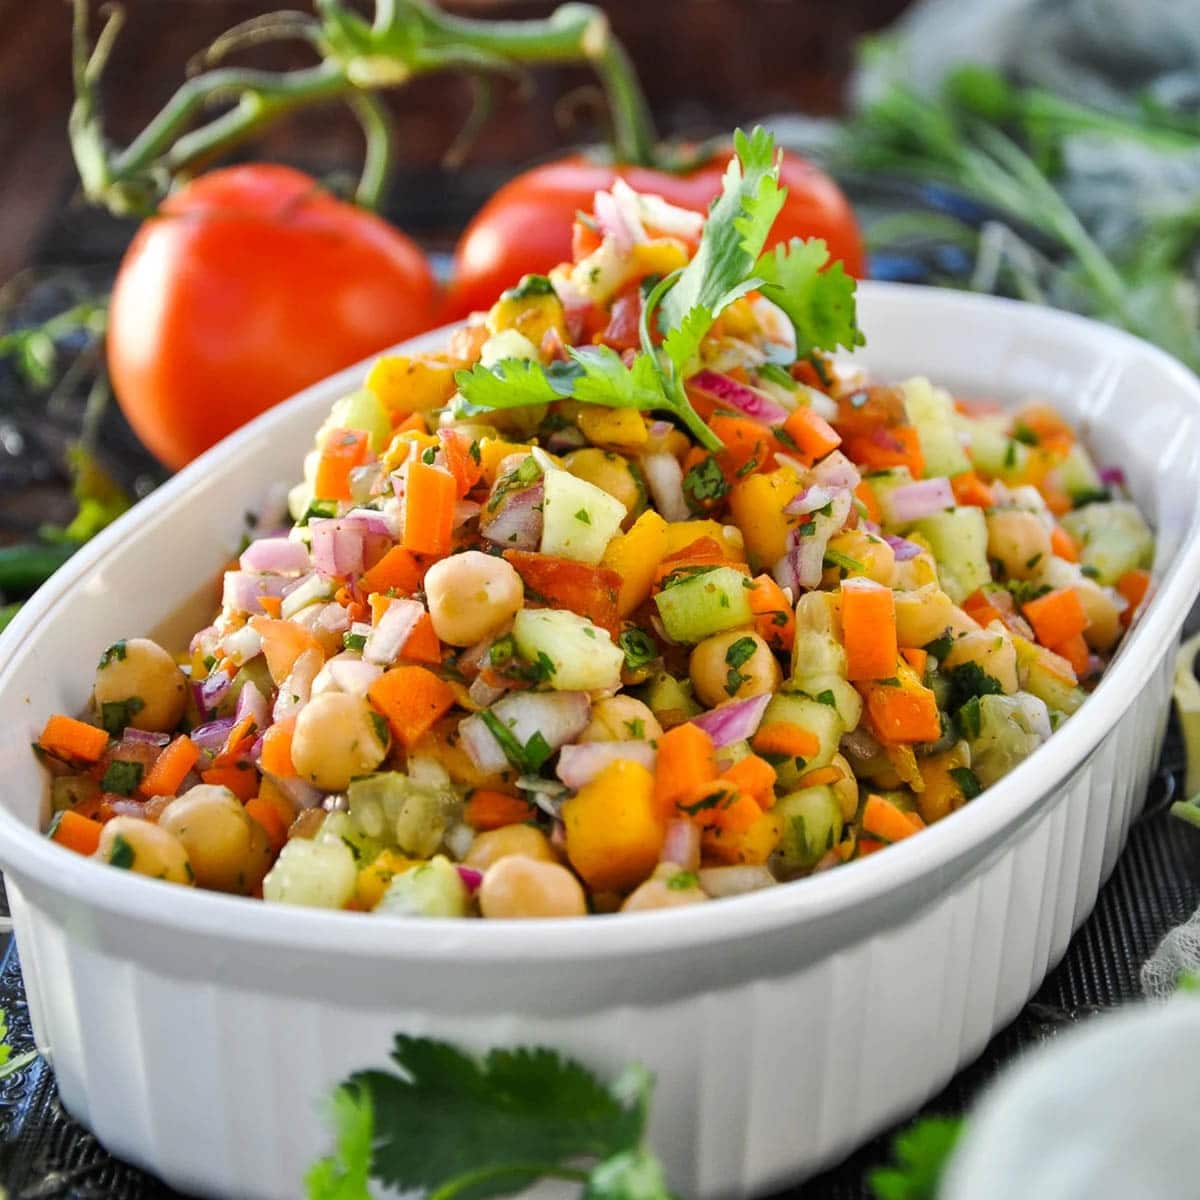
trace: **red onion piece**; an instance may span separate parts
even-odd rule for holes
[[[881,498],[881,505],[887,524],[906,524],[955,506],[955,500],[949,479],[938,477],[901,486],[883,494]]]
[[[235,719],[231,717],[218,719],[199,726],[188,735],[190,739],[200,750],[211,754],[219,751],[224,744],[235,723]]]
[[[424,607],[418,601],[407,599],[393,599],[367,638],[363,651],[363,657],[367,662],[387,666],[394,662],[425,611]]]
[[[234,720],[240,720],[247,716],[251,717],[258,731],[265,730],[270,721],[270,712],[267,701],[254,682],[246,680],[240,690]]]
[[[316,676],[324,664],[324,657],[320,650],[313,648],[303,652],[296,661],[290,673],[278,690],[273,710],[273,719],[278,721],[300,710],[310,699],[312,686]]]
[[[861,481],[861,473],[854,463],[839,450],[834,450],[812,468],[811,475],[814,482],[831,491],[844,489],[852,492]]]
[[[628,205],[623,204],[610,192],[597,191],[594,197],[593,212],[597,227],[603,237],[610,238],[617,252],[623,256],[629,254],[636,243],[646,240],[646,235],[635,212],[631,212]]]
[[[821,509],[832,500],[832,493],[819,486],[812,486],[803,491],[793,498],[786,506],[784,510],[786,515],[803,515]]]
[[[319,572],[327,577],[338,577],[345,578],[362,572],[364,568],[364,537],[370,530],[365,520],[325,519],[309,522],[312,538],[312,561]]]
[[[232,677],[223,670],[214,670],[199,686],[199,697],[201,707],[206,711],[212,711],[220,704],[232,685]]]
[[[150,746],[165,747],[171,739],[168,734],[142,730],[127,726],[123,731],[121,741],[127,743],[137,743]]]
[[[269,576],[252,574],[244,571],[229,571],[224,574],[222,606],[238,612],[262,615],[265,611],[260,602],[262,597],[282,597],[291,581],[281,576]]]
[[[714,371],[702,370],[688,380],[689,386],[699,388],[755,420],[768,425],[781,425],[788,419],[789,411],[763,392]]]
[[[524,747],[533,735],[540,734],[553,751],[578,736],[587,725],[590,715],[590,699],[585,692],[523,692],[506,695],[491,710],[492,715],[510,729],[515,740]],[[494,772],[505,770],[510,764],[500,745],[479,714],[464,719],[458,726],[463,745],[479,770]]]
[[[1124,472],[1120,467],[1114,466],[1101,467],[1099,471],[1099,476],[1102,482],[1106,485],[1124,487],[1126,483],[1126,477]]]
[[[788,533],[788,553],[773,566],[773,576],[782,587],[791,587],[794,595],[801,589],[811,589],[819,586],[823,571],[825,551],[830,537],[842,528],[852,509],[851,492],[841,490],[831,494],[829,515],[815,513],[806,524],[812,524],[812,532],[801,534],[799,526]]]
[[[717,748],[748,739],[756,732],[771,698],[771,693],[765,693],[747,699],[731,701],[693,718],[692,722],[710,735]]]
[[[582,447],[587,445],[587,439],[581,430],[574,426],[569,426],[560,430],[555,431],[547,438],[546,447],[551,453],[562,453]]]
[[[310,570],[309,552],[302,543],[283,537],[279,538],[263,538],[251,543],[240,556],[239,563],[243,570],[254,572],[287,573]]]
[[[452,528],[459,529],[469,521],[479,515],[483,506],[477,502],[462,499],[458,499],[455,504]]]
[[[667,826],[662,850],[660,856],[661,862],[674,864],[686,871],[696,871],[700,863],[700,828],[690,820],[683,818],[670,821]]]
[[[562,747],[556,771],[557,776],[565,785],[573,790],[578,790],[590,782],[607,767],[617,761],[633,761],[653,771],[657,751],[649,742],[638,740],[605,741],[566,745]]]
[[[395,533],[385,511],[359,507],[351,510],[341,520],[345,522],[361,522],[365,533],[385,535],[391,538]]]
[[[481,674],[473,680],[468,690],[468,695],[472,702],[482,708],[490,707],[505,694],[506,689],[487,683]]]
[[[505,547],[526,550],[536,550],[541,542],[543,520],[541,508],[544,497],[544,484],[538,483],[506,496],[500,507],[493,513],[485,509],[481,515],[480,532],[486,540]]]
[[[463,720],[458,727],[462,746],[472,761],[480,770],[490,774],[498,774],[510,768],[510,763],[502,748],[483,722],[476,715]]]
[[[470,894],[474,894],[482,883],[483,873],[474,868],[457,864],[456,869],[460,878]]]
[[[910,561],[921,553],[921,547],[911,541],[892,535],[885,534],[884,538],[893,550],[896,562]]]
[[[682,468],[673,455],[664,452],[644,456],[641,463],[654,504],[660,515],[669,522],[684,521],[690,519],[692,515],[684,495],[682,486],[683,476]]]
[[[274,776],[269,776],[272,781],[294,806],[296,810],[305,810],[320,806],[324,799],[324,793],[300,777],[296,776],[286,778]]]

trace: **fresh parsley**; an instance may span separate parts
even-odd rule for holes
[[[119,738],[125,728],[131,724],[133,719],[146,705],[140,697],[134,696],[123,701],[102,703],[100,707],[101,725],[113,738]]]
[[[964,1123],[961,1118],[927,1117],[917,1121],[895,1137],[892,1145],[894,1165],[873,1170],[868,1177],[868,1183],[878,1200],[936,1200],[940,1179],[963,1130]]]
[[[982,792],[983,786],[975,773],[968,767],[950,768],[948,773],[957,784],[962,792],[965,799],[972,800]]]
[[[952,708],[958,708],[971,699],[991,694],[1000,694],[1002,690],[1000,683],[974,662],[965,662],[951,670],[948,675],[951,686],[948,704]]]
[[[122,869],[131,869],[136,857],[133,847],[123,835],[119,834],[114,839],[110,849],[108,861],[110,865]]]
[[[127,648],[125,640],[119,640],[108,647],[103,653],[99,661],[98,669],[104,669],[115,661],[125,661],[127,654]]]
[[[621,632],[618,637],[618,644],[624,654],[626,667],[630,670],[636,670],[652,662],[659,657],[659,649],[653,639],[641,629],[631,627]]]
[[[343,645],[346,650],[355,651],[361,651],[365,648],[366,640],[366,635],[347,631],[343,636]]]
[[[122,760],[114,760],[109,763],[101,780],[101,788],[106,792],[130,796],[143,779],[144,767],[141,763]]]
[[[735,695],[748,678],[739,669],[753,656],[757,648],[756,641],[752,637],[747,636],[736,639],[728,648],[724,660],[729,667],[724,688],[726,694],[730,696]]]
[[[523,746],[510,728],[491,711],[485,709],[479,713],[480,718],[499,744],[512,765],[524,774],[535,774],[554,752],[540,731],[534,733]]]
[[[640,1066],[631,1066],[607,1086],[581,1065],[548,1049],[492,1050],[480,1061],[447,1043],[398,1034],[391,1057],[396,1069],[358,1072],[335,1092],[331,1110],[337,1138],[333,1155],[317,1162],[306,1176],[306,1200],[365,1200],[369,1180],[398,1192],[422,1192],[439,1200],[469,1197],[473,1200],[521,1192],[542,1178],[579,1182],[591,1200],[669,1200],[660,1165],[643,1144],[651,1086],[650,1075]]]
[[[729,486],[715,458],[709,456],[704,458],[690,468],[683,477],[682,488],[689,507],[694,512],[702,512],[711,504],[723,498],[730,491]]]

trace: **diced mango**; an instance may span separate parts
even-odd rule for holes
[[[379,902],[393,877],[416,864],[416,860],[410,859],[390,850],[384,850],[369,864],[358,871],[356,880],[355,901],[360,908],[366,911],[373,910]]]
[[[613,537],[606,548],[601,565],[617,572],[623,578],[618,600],[618,613],[625,618],[646,601],[650,594],[656,569],[667,551],[669,525],[656,511],[648,510],[642,514],[628,531]]]
[[[778,471],[750,475],[732,488],[729,498],[732,517],[743,533],[749,561],[754,568],[769,570],[786,553],[789,522],[784,512],[785,507],[801,490],[800,478],[790,469],[782,468]]]
[[[581,405],[575,421],[592,445],[618,450],[639,448],[648,441],[646,422],[640,413],[632,409],[613,409],[595,405]]]
[[[686,248],[682,242],[673,238],[660,238],[636,244],[633,251],[633,258],[636,275],[655,275],[664,276],[687,265],[689,256]]]
[[[396,470],[413,455],[412,447],[415,443],[419,454],[431,448],[437,449],[439,445],[438,439],[433,435],[413,430],[406,430],[395,435],[382,456],[382,462],[388,471]]]
[[[654,802],[654,775],[642,765],[628,760],[614,761],[561,807],[565,826],[567,855],[573,867],[593,890],[629,892],[651,874],[659,860],[666,826]]]
[[[365,385],[384,405],[390,412],[424,412],[444,406],[455,392],[454,374],[457,368],[454,364],[436,356],[423,356],[383,355],[375,361],[368,374]]]
[[[533,449],[529,444],[515,443],[500,439],[484,437],[479,444],[480,464],[484,480],[490,485],[494,484],[499,472],[500,464],[509,456],[522,453],[527,454]]]
[[[702,851],[704,860],[728,865],[765,863],[780,841],[782,833],[782,826],[779,817],[770,810],[761,814],[749,828],[737,833],[717,828],[705,829],[702,838]]]
[[[489,311],[486,324],[490,333],[495,334],[508,329],[516,330],[531,342],[535,347],[540,345],[545,334],[551,329],[555,329],[563,342],[569,341],[564,308],[554,291],[520,295],[522,289],[518,287],[502,294]]]
[[[713,538],[720,546],[728,561],[743,563],[747,560],[744,537],[739,529],[731,525],[724,525],[709,518],[670,523],[668,527],[666,555],[672,555],[701,538]]]

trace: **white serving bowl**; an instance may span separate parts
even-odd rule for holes
[[[1132,493],[1157,529],[1156,596],[1095,693],[1047,746],[960,813],[884,853],[796,883],[696,908],[578,922],[435,921],[287,908],[169,886],[69,855],[42,838],[47,783],[29,747],[48,713],[82,709],[100,651],[118,637],[165,629],[178,645],[216,606],[216,576],[237,540],[244,511],[257,507],[271,484],[292,479],[330,402],[360,381],[361,366],[318,385],[227,439],[87,546],[35,596],[0,640],[0,848],[38,1046],[54,1066],[63,1103],[115,1154],[151,1170],[179,1189],[201,1195],[292,1200],[306,1166],[329,1145],[320,1110],[332,1087],[354,1069],[385,1064],[394,1032],[440,1036],[473,1048],[549,1043],[607,1073],[636,1058],[658,1075],[651,1135],[677,1193],[692,1200],[760,1193],[796,1181],[837,1159],[934,1093],[1022,1008],[1090,910],[1142,801],[1166,720],[1172,652],[1200,579],[1200,381],[1161,352],[1113,329],[1042,308],[943,291],[867,283],[861,290],[862,323],[871,343],[858,357],[882,379],[923,373],[965,395],[1049,399],[1082,425],[1101,460],[1124,468]],[[435,333],[411,344],[426,349],[442,341]]]

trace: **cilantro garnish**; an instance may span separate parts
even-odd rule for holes
[[[479,713],[480,718],[499,744],[512,765],[525,774],[535,774],[552,754],[553,750],[540,732],[535,732],[523,746],[508,726],[490,710],[484,710]]]
[[[699,878],[695,872],[687,871],[680,871],[667,880],[666,885],[669,890],[688,890],[699,886]]]
[[[749,677],[742,674],[739,669],[753,656],[757,648],[755,640],[748,635],[734,641],[726,650],[725,661],[730,668],[727,674],[724,689],[728,695],[733,697]]]
[[[689,508],[696,512],[703,511],[707,504],[718,501],[728,493],[729,487],[719,466],[714,458],[706,457],[689,469],[683,477],[682,486]]]
[[[127,649],[125,640],[119,640],[106,649],[99,660],[98,669],[103,669],[115,661],[124,661],[127,655]]]
[[[760,378],[773,383],[789,391],[796,391],[799,385],[790,373],[786,369],[775,363],[767,362],[755,368],[755,372]]]
[[[754,269],[761,282],[758,290],[785,313],[795,330],[797,355],[802,356],[816,349],[833,350],[840,345],[849,350],[866,343],[856,321],[855,280],[846,274],[840,261],[828,267],[829,253],[824,240],[792,238],[786,245],[778,245],[759,260]]]
[[[584,1183],[591,1200],[616,1200],[635,1196],[642,1200],[667,1200],[668,1194],[658,1162],[643,1146],[651,1081],[644,1069],[632,1065],[612,1085],[604,1085],[582,1066],[547,1049],[492,1050],[480,1062],[447,1043],[398,1035],[391,1055],[396,1071],[368,1071],[355,1074],[335,1093],[333,1111],[337,1134],[336,1153],[314,1165],[306,1179],[307,1200],[361,1200],[371,1179],[396,1192],[420,1192],[441,1198],[470,1197],[474,1200],[523,1191],[539,1179],[550,1178]]]
[[[975,662],[964,662],[949,672],[948,676],[951,686],[949,701],[949,707],[956,708],[961,706],[971,699],[991,694],[1000,694],[1002,690],[1000,683],[985,671]]]
[[[630,628],[621,632],[618,638],[618,643],[624,654],[626,667],[631,670],[635,670],[659,658],[659,649],[651,637],[638,628]]]
[[[952,648],[954,639],[951,633],[948,632],[926,644],[923,648],[928,654],[939,662],[947,656]]]
[[[580,508],[574,515],[574,519],[589,526],[592,524],[591,516],[586,508]]]
[[[123,835],[118,834],[114,839],[111,847],[108,861],[110,865],[122,869],[131,869],[136,857],[134,849]]]
[[[827,548],[824,554],[823,563],[825,567],[835,567],[844,575],[855,572],[865,573],[867,567],[861,561],[834,549]]]
[[[827,706],[836,708],[837,705],[836,698],[832,690],[826,689],[819,693],[815,698],[820,703]]]
[[[101,726],[113,737],[120,737],[124,729],[131,724],[133,717],[146,706],[141,697],[133,696],[124,701],[103,703],[100,707]]]
[[[956,722],[962,735],[969,739],[977,738],[981,731],[981,716],[980,705],[978,697],[973,697],[958,709],[955,715]]]
[[[983,786],[975,773],[968,767],[950,768],[948,773],[958,785],[966,800],[972,800],[982,792]]]
[[[131,795],[141,781],[144,773],[144,767],[141,763],[122,760],[113,760],[108,766],[101,780],[101,787],[104,791],[127,796]]]
[[[366,639],[366,635],[350,632],[346,632],[343,636],[343,645],[346,650],[357,651],[362,651],[365,647]]]
[[[893,1142],[894,1166],[872,1170],[867,1181],[878,1200],[935,1200],[943,1171],[963,1131],[964,1123],[961,1118],[927,1117],[918,1121],[896,1136]]]

